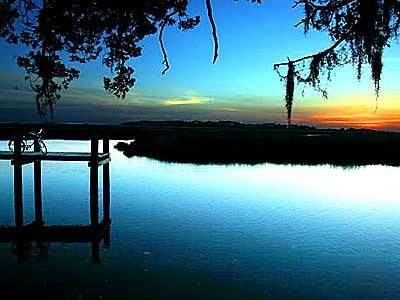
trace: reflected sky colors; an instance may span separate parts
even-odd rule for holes
[[[245,1],[236,2],[228,0],[214,1],[215,18],[218,25],[220,44],[220,56],[216,65],[211,64],[213,46],[203,0],[193,0],[190,9],[195,14],[200,14],[202,19],[200,26],[189,32],[181,32],[172,27],[165,31],[165,43],[170,57],[171,69],[165,77],[161,76],[162,59],[156,36],[150,37],[144,41],[144,55],[133,61],[137,82],[135,90],[123,102],[104,93],[102,89],[102,78],[107,72],[99,61],[81,66],[81,77],[71,87],[57,107],[55,121],[72,122],[116,123],[134,120],[164,120],[168,119],[201,120],[232,120],[248,122],[285,122],[286,116],[283,102],[284,88],[272,67],[273,63],[285,61],[287,56],[295,58],[326,48],[331,43],[324,34],[314,33],[305,38],[302,29],[293,26],[301,17],[302,10],[292,10],[292,0],[270,0],[261,5],[250,4]],[[373,87],[367,66],[363,79],[359,83],[355,78],[355,71],[350,67],[339,68],[328,86],[330,98],[326,101],[309,88],[303,98],[299,89],[296,97],[294,122],[329,127],[365,127],[377,129],[397,129],[400,112],[400,93],[397,81],[400,65],[400,47],[395,43],[386,53],[381,96],[376,104]],[[15,64],[16,57],[24,51],[21,47],[10,46],[0,41],[0,121],[39,121],[34,111],[33,96],[23,79],[24,75]]]
[[[106,299],[118,295],[145,295],[150,299],[174,299],[181,295],[191,295],[195,299],[221,299],[221,295],[230,295],[229,299],[275,299],[328,300],[361,299],[382,300],[397,299],[399,295],[400,265],[400,214],[397,185],[400,169],[383,166],[370,166],[359,168],[337,168],[330,166],[310,166],[265,164],[253,166],[239,165],[201,165],[164,163],[144,158],[128,159],[113,149],[111,167],[111,220],[111,249],[102,249],[102,264],[94,266],[90,263],[90,245],[51,243],[47,261],[18,264],[9,244],[0,244],[0,260],[3,270],[2,282],[7,288],[17,281],[20,289],[31,288],[36,291],[46,282],[46,288],[55,286],[60,282],[65,294],[69,295],[80,289],[92,294],[100,293]],[[44,162],[43,167],[43,182],[44,212],[47,224],[86,224],[89,218],[88,183],[89,175],[86,163],[70,163]],[[0,211],[0,225],[13,224],[12,168],[8,162],[0,162],[0,182],[3,198]],[[24,166],[24,204],[27,222],[33,219],[32,167]],[[89,142],[49,142],[47,147],[52,151],[88,151]],[[1,151],[6,148],[6,142],[0,142]]]

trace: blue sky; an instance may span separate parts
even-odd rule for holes
[[[283,100],[284,88],[272,67],[273,63],[285,61],[287,56],[295,58],[326,48],[330,43],[325,34],[312,32],[309,36],[305,37],[302,29],[293,26],[302,16],[301,9],[293,10],[291,0],[265,0],[262,5],[252,4],[245,1],[220,0],[214,1],[214,11],[220,43],[220,56],[215,66],[211,63],[213,47],[208,20],[205,14],[204,0],[193,0],[190,6],[191,14],[201,16],[202,23],[192,31],[182,32],[171,26],[165,30],[165,43],[169,56],[171,68],[165,76],[161,76],[162,58],[156,36],[148,37],[143,44],[143,56],[132,61],[137,81],[135,88],[125,100],[119,100],[103,92],[102,78],[109,73],[98,61],[80,67],[81,76],[64,95],[56,109],[55,121],[114,123],[143,119],[199,119],[203,120],[228,119],[249,122],[284,122],[286,117]],[[295,105],[295,122],[326,126],[313,116],[329,113],[354,115],[355,111],[378,121],[389,113],[396,119],[400,108],[396,103],[399,93],[396,80],[400,65],[400,49],[396,45],[385,54],[385,65],[379,109],[375,113],[375,99],[368,69],[361,83],[356,81],[353,68],[349,67],[338,70],[328,88],[330,95],[329,101],[322,100],[320,96],[308,88],[303,98],[298,92]],[[19,47],[7,45],[4,41],[0,41],[0,109],[0,121],[26,121],[37,120],[33,104],[33,94],[25,90],[24,73],[16,66],[15,58],[24,51]],[[341,123],[337,126],[347,126]]]

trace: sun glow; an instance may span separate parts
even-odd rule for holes
[[[303,108],[301,113],[295,118],[297,122],[306,123],[312,123],[318,126],[335,127],[351,127],[358,128],[381,129],[391,129],[400,130],[400,97],[396,96],[388,96],[380,98],[376,101],[370,97],[354,96],[349,100],[336,99],[330,100],[324,105],[317,108],[313,107]]]

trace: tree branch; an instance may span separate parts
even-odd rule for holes
[[[163,37],[164,32],[165,28],[168,23],[169,19],[171,18],[179,12],[175,11],[166,16],[166,18],[162,21],[159,34],[159,42],[163,57],[163,63],[165,67],[162,72],[163,77],[170,68],[170,66],[167,52],[164,44]]]
[[[212,7],[211,0],[206,0],[206,4],[208,17],[212,28],[212,33],[214,44],[214,51],[213,64],[215,63],[218,57],[219,42],[218,41],[217,30],[213,15],[213,11]]]
[[[307,60],[312,59],[319,56],[323,56],[330,53],[331,52],[336,48],[344,41],[345,41],[345,37],[343,35],[343,37],[339,39],[331,46],[323,51],[319,52],[315,54],[306,56],[293,60],[286,62],[278,63],[274,64],[274,67],[275,69],[281,66],[287,66],[290,64],[294,64]]]
[[[337,9],[352,3],[353,2],[357,1],[355,0],[344,0],[343,2],[335,4],[331,4],[329,3],[325,5],[318,5],[313,2],[314,1],[308,0],[298,0],[294,3],[293,8],[297,8],[298,6],[302,4],[306,5],[306,4],[311,6],[316,10],[328,10]]]
[[[165,48],[163,40],[163,34],[167,23],[164,21],[161,26],[159,34],[159,42],[163,57],[163,63],[165,67],[162,72],[162,75],[165,75],[166,73],[170,68],[168,57],[168,55]]]
[[[344,1],[340,3],[334,4],[329,3],[325,5],[318,5],[313,2],[315,1],[307,0],[297,0],[292,7],[292,8],[296,8],[300,5],[308,6],[312,7],[312,11],[311,15],[306,17],[302,19],[297,23],[296,22],[295,27],[298,27],[303,24],[310,20],[313,21],[314,17],[316,16],[318,12],[327,11],[337,10],[356,1],[357,0],[344,0]]]

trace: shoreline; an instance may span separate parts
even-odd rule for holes
[[[122,151],[127,157],[140,156],[171,162],[206,164],[250,164],[269,163],[304,164],[328,164],[344,166],[359,166],[373,164],[379,164],[393,166],[400,166],[400,133],[358,129],[321,129],[305,126],[293,126],[289,129],[286,125],[268,124],[248,124],[233,122],[202,122],[196,121],[190,122],[176,121],[154,122],[146,122],[142,121],[116,125],[58,124],[0,124],[0,139],[9,139],[13,136],[37,128],[45,128],[45,139],[85,140],[95,137],[101,138],[106,136],[116,140],[135,140],[134,144],[122,143],[118,144],[118,150]]]

